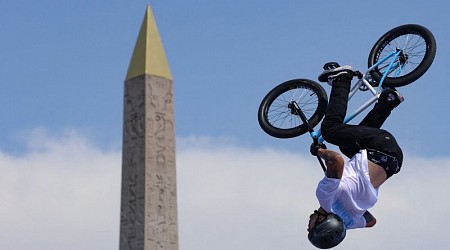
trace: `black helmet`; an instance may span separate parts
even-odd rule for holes
[[[327,217],[320,222],[317,221],[314,227],[310,230],[308,234],[308,238],[311,243],[318,248],[322,249],[326,249],[331,248],[337,246],[341,242],[342,242],[346,235],[346,231],[345,226],[341,218],[337,215],[332,213],[327,213],[329,214],[323,215]]]

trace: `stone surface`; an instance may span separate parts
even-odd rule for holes
[[[173,90],[173,82],[156,25],[149,5],[143,21],[130,64],[125,82],[124,93],[123,147],[122,158],[122,179],[121,202],[120,235],[120,250],[178,250],[176,170],[175,155],[175,140]]]
[[[177,218],[175,143],[172,86],[171,80],[155,76],[147,75],[126,81],[125,88],[123,147],[121,217],[120,244],[120,250],[143,249],[147,250],[166,249],[178,249]]]

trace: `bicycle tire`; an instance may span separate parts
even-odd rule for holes
[[[392,29],[383,35],[375,44],[369,53],[368,66],[370,67],[379,61],[378,60],[392,51],[398,48],[402,50],[401,55],[397,60],[401,66],[401,73],[397,76],[394,75],[395,71],[388,74],[384,81],[383,85],[389,87],[400,87],[412,83],[423,75],[430,67],[434,59],[436,52],[436,42],[432,33],[426,28],[420,25],[414,24],[406,24]],[[380,68],[386,68],[389,64],[390,60],[387,60],[370,72],[371,76],[375,81],[380,82],[383,75]]]
[[[290,138],[302,135],[309,130],[298,115],[293,114],[288,105],[291,101],[296,101],[300,108],[304,113],[308,121],[310,128],[315,126],[323,119],[328,102],[327,94],[322,86],[312,80],[304,79],[293,79],[280,84],[270,91],[263,99],[259,107],[258,114],[258,121],[262,129],[268,134],[277,138]]]

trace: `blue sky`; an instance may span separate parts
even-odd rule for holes
[[[449,49],[446,41],[449,36],[444,24],[449,21],[445,13],[448,3],[429,5],[405,1],[383,2],[376,6],[371,3],[361,3],[357,1],[318,3],[302,3],[298,1],[172,1],[156,1],[152,4],[175,83],[177,136],[197,135],[233,137],[248,146],[274,146],[300,151],[309,138],[282,140],[271,138],[264,134],[257,123],[256,112],[260,101],[267,92],[278,83],[295,78],[316,78],[324,62],[332,60],[351,65],[358,69],[364,69],[370,49],[376,40],[389,29],[405,23],[419,23],[429,28],[436,36],[438,47],[436,59],[428,72],[414,84],[400,89],[407,99],[385,126],[395,134],[405,151],[420,155],[442,156],[449,152],[447,126],[450,117],[446,115],[445,70],[445,56]],[[121,140],[123,83],[147,1],[96,1],[88,4],[81,1],[7,1],[0,3],[2,38],[0,42],[0,72],[3,82],[0,97],[0,115],[6,119],[0,126],[0,148],[7,151],[18,152],[24,149],[17,137],[30,128],[41,127],[57,132],[64,128],[73,127],[83,131],[102,147],[120,146]],[[387,9],[397,10],[388,15]]]
[[[377,39],[391,28],[408,23],[418,23],[430,29],[436,37],[438,50],[433,64],[427,73],[415,83],[399,89],[406,99],[394,112],[384,127],[394,134],[401,145],[411,167],[385,188],[390,193],[379,209],[380,213],[390,218],[389,201],[402,196],[402,205],[415,204],[417,198],[399,192],[400,184],[408,184],[419,189],[407,192],[422,194],[434,192],[424,184],[434,185],[440,176],[427,176],[429,168],[441,173],[449,173],[440,167],[449,166],[450,137],[445,65],[450,51],[448,25],[449,1],[434,1],[432,5],[419,1],[383,1],[372,2],[350,1],[269,1],[265,0],[223,1],[155,1],[150,2],[156,19],[174,80],[176,128],[180,191],[180,249],[220,249],[211,245],[201,245],[199,236],[190,232],[191,226],[203,233],[210,232],[212,240],[202,240],[214,245],[215,231],[207,221],[189,219],[205,216],[213,221],[229,221],[213,208],[208,214],[197,214],[197,210],[205,206],[199,200],[206,199],[214,201],[217,195],[196,196],[211,177],[230,176],[235,182],[218,184],[217,192],[230,197],[230,215],[234,213],[248,223],[253,221],[256,228],[237,223],[223,226],[218,232],[230,232],[235,226],[256,237],[254,241],[237,238],[235,243],[244,244],[249,249],[265,249],[254,242],[266,238],[261,244],[273,244],[261,218],[277,220],[285,217],[298,232],[287,229],[287,224],[276,224],[289,242],[284,249],[303,249],[304,228],[308,211],[315,208],[314,189],[320,174],[319,168],[308,154],[310,140],[307,136],[284,140],[272,138],[259,129],[256,113],[261,100],[268,91],[281,82],[295,78],[316,78],[325,62],[332,61],[353,65],[357,69],[365,69],[369,51]],[[110,189],[115,190],[108,201],[113,211],[105,215],[104,220],[91,224],[93,235],[107,224],[112,230],[99,235],[105,238],[118,236],[118,198],[120,186],[120,154],[122,133],[123,82],[148,1],[51,1],[1,0],[0,5],[0,71],[2,86],[0,93],[0,165],[4,174],[0,199],[7,197],[12,200],[6,212],[21,208],[27,213],[29,204],[13,195],[25,195],[31,199],[37,190],[49,183],[59,186],[65,185],[46,178],[40,171],[56,178],[75,176],[67,190],[74,202],[90,204],[96,200],[88,191],[79,193],[79,180],[87,179],[87,187],[96,188],[96,180],[88,177],[95,176],[106,183],[99,188],[103,195]],[[287,199],[278,200],[280,208],[268,201],[249,199],[250,207],[259,207],[262,211],[245,220],[244,213],[233,200],[241,201],[249,198],[231,190],[248,187],[248,195],[266,186],[263,178],[276,178],[280,192],[289,194]],[[272,216],[271,212],[286,210],[290,201],[301,213],[295,214],[295,220],[289,220],[289,215]],[[213,166],[222,156],[246,151],[251,159],[244,156]],[[383,238],[383,230],[398,229],[398,223],[386,223],[371,233]],[[292,180],[283,187],[283,173],[307,179],[305,186]],[[435,200],[427,196],[428,204],[449,205],[448,198]],[[257,181],[247,169],[257,169],[258,164],[263,164]],[[98,159],[99,164],[107,161],[111,169],[91,164],[86,159]],[[45,212],[27,218],[33,222],[45,221]],[[67,208],[60,210],[61,217],[80,214]],[[22,190],[24,174],[35,180]],[[118,241],[112,242],[94,249],[110,249],[117,246]],[[424,175],[426,179],[422,186],[410,181]],[[14,228],[0,227],[0,231],[15,236]],[[285,167],[280,163],[288,161],[282,156],[299,161]],[[411,209],[407,212],[415,215],[426,210],[423,205],[417,210]],[[224,150],[223,155],[209,150],[212,146]],[[27,242],[37,246],[46,241],[37,239]],[[42,189],[58,197],[65,197],[54,190]],[[75,223],[65,231],[70,232],[81,226]],[[267,151],[276,153],[270,154],[279,161],[267,159]],[[94,206],[100,215],[104,209],[102,205]],[[79,162],[83,167],[69,164],[65,161]],[[30,249],[25,241],[18,249]],[[361,245],[349,242],[346,249]],[[226,244],[227,249],[244,249]],[[186,170],[192,170],[200,176],[193,176]],[[253,181],[239,179],[239,174]],[[25,222],[16,232],[28,226]],[[77,151],[73,156],[68,150]],[[199,173],[196,166],[205,171]]]

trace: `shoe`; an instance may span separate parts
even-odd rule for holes
[[[378,101],[395,104],[394,105],[394,107],[397,107],[400,103],[404,101],[405,99],[401,93],[399,92],[394,88],[387,88],[383,90],[379,97]]]
[[[328,82],[328,84],[332,85],[332,82],[336,80],[345,76],[350,79],[352,79],[353,75],[353,68],[350,66],[339,66],[339,64],[335,63],[328,63],[324,65],[324,71],[319,75],[318,80],[321,82]]]

